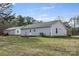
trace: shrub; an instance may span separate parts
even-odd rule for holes
[[[44,37],[46,35],[44,33],[40,33],[40,36]]]

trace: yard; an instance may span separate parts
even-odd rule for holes
[[[70,55],[68,56],[73,55],[79,55],[79,37],[69,37],[63,38],[65,37],[61,38],[54,38],[40,37],[27,37],[13,36],[0,36],[0,54],[1,56],[5,55],[14,56],[29,56],[27,55],[34,56],[40,56],[38,55],[43,56],[57,56],[62,55],[60,56],[65,55],[63,56],[68,55]]]

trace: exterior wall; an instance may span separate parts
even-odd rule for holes
[[[7,34],[9,35],[21,35],[21,30],[19,29],[13,29],[9,30],[5,30],[4,33],[5,34],[9,33]]]
[[[51,36],[67,36],[67,31],[63,24],[60,22],[59,22],[55,23],[55,24],[51,26]],[[57,27],[57,32],[59,33],[56,33],[56,29]]]
[[[8,30],[8,35],[15,35],[15,30]]]
[[[25,29],[21,30],[21,35],[24,36],[32,35],[33,36],[37,36],[41,34],[39,33],[42,33],[47,36],[50,36],[51,35],[50,28],[51,27],[47,27],[45,28],[39,28],[31,29],[31,31],[30,33],[30,29]],[[35,31],[34,32],[34,30],[35,30]]]
[[[37,36],[41,34],[39,33],[43,33],[47,36],[67,36],[67,31],[63,24],[60,22],[58,22],[52,25],[50,26],[52,27],[39,28],[35,28],[35,32],[34,29],[33,30],[32,28],[30,33],[30,29],[25,29],[21,30],[21,34],[22,36],[26,36],[30,35]],[[57,27],[57,32],[59,33],[56,33],[56,29]]]

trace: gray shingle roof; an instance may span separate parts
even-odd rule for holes
[[[11,30],[16,29],[24,27],[22,26],[18,27],[12,27],[5,30]]]
[[[46,22],[40,23],[32,24],[22,27],[22,29],[29,28],[36,28],[45,27],[49,27],[53,24],[61,20],[56,20],[54,21]]]
[[[39,23],[31,24],[24,26],[16,27],[12,27],[5,30],[11,30],[20,28],[21,29],[27,29],[36,28],[49,27],[53,24],[55,24],[57,22],[62,22],[60,20],[57,20],[48,22]]]

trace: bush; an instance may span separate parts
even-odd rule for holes
[[[46,35],[44,33],[40,33],[40,36],[44,37]]]
[[[5,36],[9,35],[8,34],[7,32],[6,34],[2,34]]]

